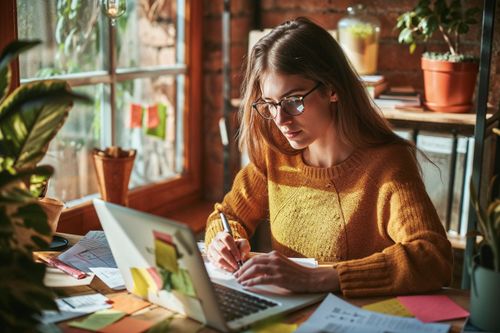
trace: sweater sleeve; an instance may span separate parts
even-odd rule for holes
[[[389,189],[384,195],[383,214],[379,216],[379,229],[384,230],[395,244],[364,258],[339,262],[334,267],[338,270],[341,290],[345,296],[352,297],[420,293],[438,289],[450,283],[452,271],[452,255],[451,246],[435,209],[427,194],[421,181],[392,184]]]
[[[226,216],[230,225],[235,238],[244,238],[248,239],[254,232],[258,224],[268,213],[268,203],[267,180],[266,174],[252,163],[251,163],[238,173],[235,179],[231,190],[224,198],[222,203],[215,204],[214,211],[208,216],[205,233],[205,245],[208,246],[216,234],[224,229],[223,228],[219,215],[222,211]]]

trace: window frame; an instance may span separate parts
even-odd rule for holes
[[[139,74],[141,77],[176,74],[179,70],[185,75],[183,133],[184,139],[184,169],[182,174],[158,182],[137,187],[129,191],[129,206],[133,208],[159,215],[165,216],[178,208],[200,200],[201,196],[201,140],[202,88],[202,0],[191,0],[185,2],[185,59],[186,67],[182,66],[178,69],[162,70],[156,71],[152,68],[142,69],[117,69],[117,75],[121,77],[115,82],[136,78]],[[89,201],[64,210],[59,220],[58,231],[79,234],[84,234],[89,230],[101,228],[91,201]],[[0,5],[0,47],[4,47],[11,41],[17,38],[17,25],[16,0],[1,0]],[[11,90],[19,85],[19,67],[17,59],[12,66],[12,79]],[[72,77],[73,82],[78,82],[78,78]],[[111,113],[115,112],[112,106]]]

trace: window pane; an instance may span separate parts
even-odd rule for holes
[[[102,22],[106,22],[101,13],[98,0],[74,0],[70,1],[58,0],[17,0],[18,35],[20,39],[40,39],[43,44],[20,56],[20,72],[21,78],[47,77],[53,75],[103,70],[103,55],[101,51],[103,43],[107,40],[107,26]]]
[[[131,178],[130,187],[142,185],[157,181],[163,180],[181,173],[183,160],[182,151],[179,147],[184,143],[178,140],[179,134],[177,130],[178,124],[182,122],[182,117],[178,102],[183,91],[183,86],[177,83],[178,79],[173,76],[163,76],[155,78],[140,79],[122,82],[117,85],[117,101],[116,136],[118,145],[127,149],[132,148],[136,149],[137,153]]]
[[[69,116],[62,128],[50,144],[49,149],[41,164],[49,164],[55,168],[55,173],[49,182],[48,196],[55,197],[67,202],[95,193],[99,192],[92,159],[92,148],[101,146],[105,124],[101,105],[103,103],[109,111],[109,105],[106,101],[109,89],[101,85],[74,88],[76,92],[86,94],[94,99],[94,105],[85,105],[76,103],[70,111]]]
[[[185,16],[181,13],[177,13],[178,5],[176,1],[140,1],[128,0],[128,19],[126,22],[119,20],[116,25],[120,27],[117,36],[119,41],[118,45],[118,67],[142,67],[162,65],[172,65],[176,63],[176,48],[178,36],[177,15],[182,18]]]

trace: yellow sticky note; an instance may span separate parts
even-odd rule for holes
[[[172,276],[172,288],[192,297],[196,297],[196,293],[190,276],[188,271],[183,269],[179,269],[177,273],[173,273]]]
[[[124,312],[113,310],[103,310],[94,313],[82,321],[74,321],[67,324],[72,327],[80,328],[92,331],[97,331],[117,321],[125,316]]]
[[[168,271],[173,272],[177,272],[178,270],[177,255],[175,247],[172,245],[157,239],[155,239],[155,252],[156,264],[160,267]]]
[[[270,323],[268,324],[258,325],[250,330],[245,332],[246,333],[290,333],[294,332],[297,328],[298,326],[297,324],[277,323]]]
[[[378,302],[363,306],[362,308],[366,310],[374,311],[375,312],[387,314],[404,317],[414,317],[395,297],[390,299]]]
[[[148,296],[148,283],[144,276],[141,272],[139,268],[135,268],[134,267],[130,268],[131,273],[134,284],[132,292],[133,293],[143,298],[147,298]]]

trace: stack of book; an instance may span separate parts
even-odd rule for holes
[[[384,91],[388,88],[388,83],[384,76],[382,75],[361,75],[360,77],[367,91],[369,96],[372,98],[376,98]]]
[[[413,107],[417,108],[421,107],[421,97],[419,93],[415,91],[412,87],[391,87],[390,89],[386,90],[379,94],[377,98],[374,98],[374,101],[377,106],[382,107],[404,108]]]

